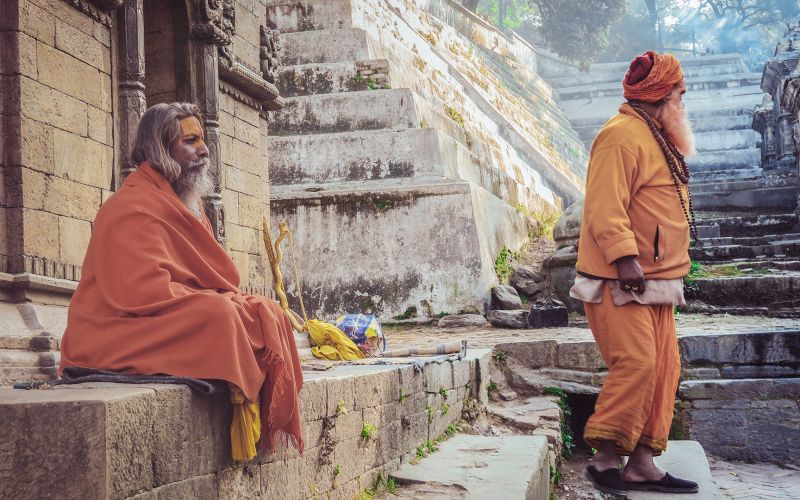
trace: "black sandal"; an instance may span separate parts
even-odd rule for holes
[[[612,468],[600,471],[593,465],[588,465],[585,470],[585,477],[592,482],[596,489],[602,492],[611,494],[625,496],[627,488],[626,483],[623,479],[621,471],[617,468]]]
[[[626,482],[627,488],[631,490],[642,491],[652,491],[672,493],[682,494],[695,493],[699,490],[698,484],[692,481],[676,478],[667,473],[661,480],[635,481],[630,481]]]

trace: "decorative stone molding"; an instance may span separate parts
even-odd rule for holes
[[[231,44],[233,35],[235,34],[235,4],[234,0],[195,0],[196,5],[197,21],[191,27],[191,34],[196,40],[208,42],[218,46],[227,46]]]
[[[118,101],[119,105],[118,117],[120,130],[118,142],[120,154],[120,174],[116,182],[117,186],[121,185],[125,178],[136,169],[131,157],[135,136],[135,132],[141,117],[146,109],[145,86],[145,68],[143,36],[143,0],[125,0],[119,19],[118,33],[119,63]]]
[[[257,109],[276,110],[280,109],[284,106],[276,86],[264,79],[254,70],[248,67],[229,53],[220,50],[219,65],[219,72],[220,80],[226,82],[241,92],[228,88],[225,89],[225,93],[247,104],[256,103],[253,107]]]
[[[0,257],[0,273],[5,273],[13,275],[22,274],[32,274],[57,279],[73,281],[80,281],[82,267],[79,265],[66,263],[41,257],[26,255],[20,255],[22,256]]]
[[[111,15],[108,13],[119,8],[123,5],[123,0],[63,0],[67,3],[71,5],[76,9],[92,18],[94,20],[110,28],[112,23]]]

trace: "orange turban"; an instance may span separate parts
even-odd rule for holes
[[[635,100],[649,102],[656,102],[664,98],[671,92],[675,85],[681,83],[684,78],[680,63],[675,56],[668,54],[659,54],[653,51],[649,51],[633,60],[627,73],[622,83],[624,88],[624,97],[628,100]]]

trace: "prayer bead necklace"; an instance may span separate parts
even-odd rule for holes
[[[635,105],[630,106],[644,119],[661,149],[671,173],[682,209],[690,229],[692,235],[695,241],[699,242],[698,232],[696,224],[695,214],[693,209],[691,193],[689,187],[690,173],[689,168],[685,161],[684,155],[680,153],[656,125],[655,121],[645,110],[640,107]],[[683,196],[681,186],[685,186],[686,196],[686,201]]]

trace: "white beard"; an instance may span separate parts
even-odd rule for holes
[[[656,115],[656,118],[664,128],[664,133],[677,150],[687,158],[690,158],[696,154],[695,137],[689,117],[688,112],[679,99],[666,101],[659,109]]]
[[[181,174],[172,184],[173,189],[190,211],[199,219],[202,217],[202,200],[203,196],[210,194],[214,189],[213,180],[209,173],[209,168],[210,162],[206,157],[189,165],[181,165]]]

